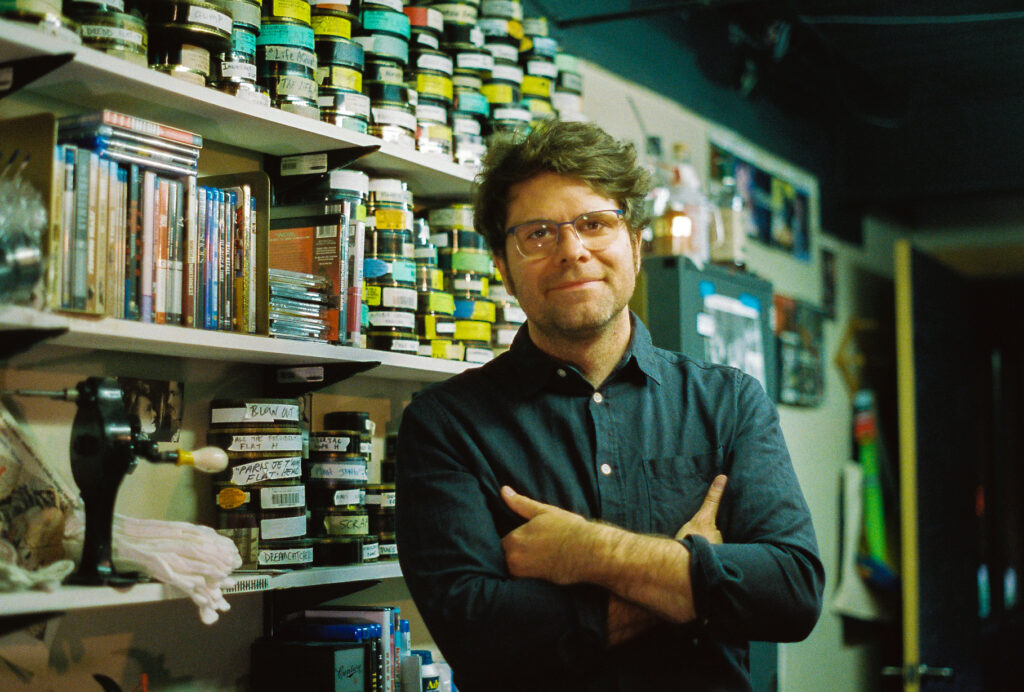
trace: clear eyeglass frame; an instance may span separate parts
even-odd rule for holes
[[[569,221],[561,222],[550,220],[542,220],[528,221],[508,228],[505,233],[512,236],[517,249],[522,256],[529,259],[545,257],[553,253],[561,240],[561,229],[565,226],[571,227],[580,243],[589,251],[599,251],[608,247],[612,242],[623,225],[623,212],[620,208],[587,212]]]

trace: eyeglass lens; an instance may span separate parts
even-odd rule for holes
[[[615,210],[588,212],[569,222],[539,221],[522,224],[514,228],[514,235],[517,246],[525,256],[549,255],[557,246],[561,228],[568,225],[573,227],[580,242],[589,250],[600,250],[609,245],[621,223],[620,211]]]

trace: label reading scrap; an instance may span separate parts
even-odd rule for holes
[[[301,457],[282,457],[284,458],[263,459],[236,466],[231,469],[232,474],[231,483],[241,486],[267,481],[301,478]]]
[[[369,517],[365,514],[359,514],[355,515],[328,515],[324,517],[324,523],[326,531],[330,535],[366,535],[369,531]]]

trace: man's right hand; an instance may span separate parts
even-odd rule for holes
[[[685,536],[694,534],[702,536],[712,544],[720,544],[724,542],[721,532],[717,528],[716,519],[721,500],[727,480],[726,475],[718,475],[714,479],[706,495],[703,503],[694,516],[679,529],[675,536],[675,540],[682,540]]]

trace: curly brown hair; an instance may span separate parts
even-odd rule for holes
[[[635,148],[632,143],[616,139],[592,123],[550,121],[539,126],[524,136],[521,132],[496,136],[489,142],[481,171],[477,177],[474,210],[474,228],[485,236],[493,255],[505,258],[506,222],[511,188],[545,171],[581,179],[597,193],[619,203],[630,232],[637,236],[650,220],[646,215],[645,199],[651,188],[651,175],[638,162]]]

